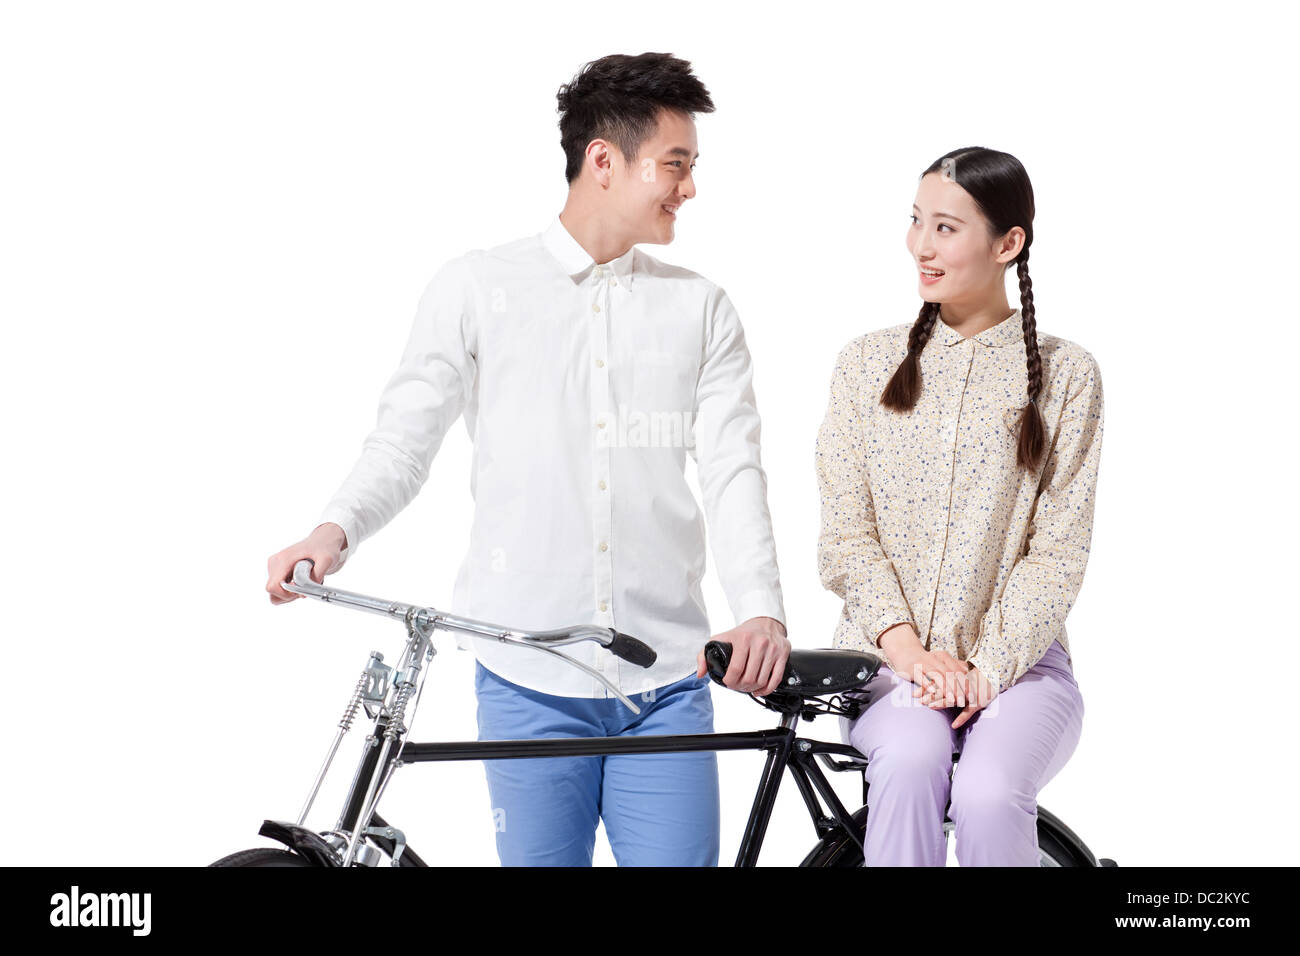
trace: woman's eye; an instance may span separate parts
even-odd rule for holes
[[[919,220],[913,213],[909,218],[913,225],[919,224]],[[951,231],[955,231],[951,226],[946,223],[940,223],[938,228],[947,228]]]

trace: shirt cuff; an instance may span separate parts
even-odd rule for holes
[[[873,653],[877,654],[896,674],[902,675],[880,643],[880,639],[884,633],[899,624],[912,624],[910,615],[900,618],[895,614],[878,617],[871,630],[865,633]]]
[[[337,508],[329,507],[318,518],[317,527],[325,523],[334,523],[343,529],[347,544],[340,554],[338,564],[332,569],[331,574],[341,569],[356,548],[357,540],[357,531],[355,523],[350,514]]]
[[[788,630],[783,604],[782,594],[779,588],[763,588],[748,592],[738,598],[732,607],[736,626],[756,617],[770,617],[780,622]]]
[[[864,629],[868,636],[872,645],[878,648],[880,647],[880,639],[885,632],[900,624],[912,624],[910,616],[899,617],[895,613],[880,616],[870,625]]]
[[[879,581],[874,583],[864,579],[850,577],[845,594],[845,605],[871,646],[879,647],[877,640],[885,630],[899,623],[913,623],[910,609],[894,584],[884,593],[880,593]]]
[[[1004,689],[1003,676],[991,663],[986,660],[982,652],[978,651],[967,659],[967,663],[985,677],[993,687],[996,693],[1000,694]]]
[[[980,629],[973,652],[967,657],[966,662],[983,674],[999,693],[1007,686],[1007,674],[1004,669],[1011,664],[1002,639],[1002,620],[1000,603],[996,600],[981,619]],[[1001,667],[996,662],[992,650],[1002,650],[996,657],[1001,659]]]

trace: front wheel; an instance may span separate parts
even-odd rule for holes
[[[1044,808],[1038,807],[1037,830],[1041,867],[1094,867],[1099,863],[1081,840],[1058,818]],[[860,867],[864,865],[862,850],[846,833],[840,830],[831,834],[818,843],[800,865],[807,867]],[[860,839],[864,836],[868,807],[864,806],[852,814],[853,823]]]
[[[211,864],[210,867],[312,867],[312,863],[300,855],[289,850],[270,848],[255,848],[235,852]]]

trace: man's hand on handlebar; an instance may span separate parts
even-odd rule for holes
[[[323,577],[338,566],[343,551],[347,546],[346,535],[339,525],[327,521],[314,529],[308,537],[271,556],[268,560],[268,577],[266,588],[272,604],[284,604],[302,596],[284,589],[283,583],[292,579],[294,567],[299,560],[308,559],[312,561],[311,579],[318,584],[323,584]]]
[[[711,640],[729,643],[732,647],[730,663],[723,681],[724,685],[736,691],[764,696],[773,692],[781,683],[791,649],[784,625],[771,617],[754,617],[728,631],[713,636]],[[697,677],[705,677],[709,672],[702,648],[698,656]]]

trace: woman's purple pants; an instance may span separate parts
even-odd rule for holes
[[[866,708],[852,723],[844,719],[845,739],[867,757],[868,811],[864,853],[867,866],[945,866],[947,852],[943,823],[945,810],[955,826],[956,856],[961,866],[1038,866],[1037,795],[1070,759],[1080,738],[1084,705],[1065,651],[1055,640],[1041,660],[1015,683],[955,731],[951,725],[961,708],[932,709],[912,697],[917,686],[884,665],[860,693]]]

